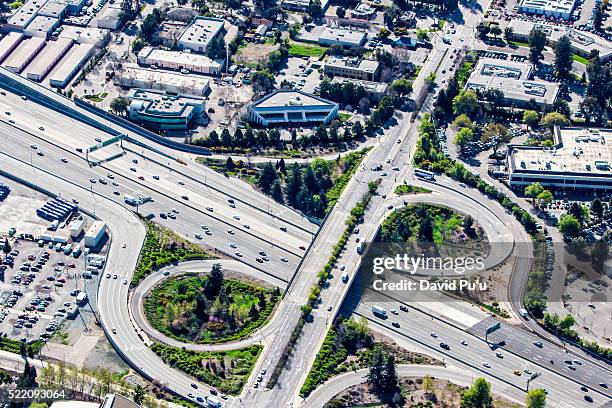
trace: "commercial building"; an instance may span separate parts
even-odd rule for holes
[[[511,30],[510,40],[524,42],[528,42],[529,34],[535,27],[541,30],[546,34],[547,45],[554,47],[558,41],[563,35],[567,35],[570,39],[573,53],[588,59],[592,52],[598,52],[600,59],[604,62],[608,62],[612,57],[612,43],[609,41],[597,35],[591,33],[579,31],[568,27],[537,23],[519,20],[512,20],[508,26]]]
[[[125,66],[123,70],[118,73],[115,78],[119,85],[129,88],[138,88],[158,90],[166,90],[171,92],[188,94],[199,96],[203,96],[210,90],[210,81],[205,77],[153,70],[140,68],[136,66]]]
[[[89,248],[93,248],[97,247],[106,234],[106,224],[101,221],[94,221],[94,222],[87,231],[84,237],[84,243],[85,247]]]
[[[46,2],[46,0],[29,0],[14,14],[8,19],[7,23],[2,26],[5,31],[23,31],[30,23],[36,16],[38,12]]]
[[[104,47],[110,41],[110,30],[101,28],[89,27],[80,27],[64,25],[62,31],[59,36],[61,38],[69,38],[80,44],[90,44],[100,48]]]
[[[41,8],[38,12],[38,16],[53,17],[61,20],[67,15],[68,11],[68,5],[64,1],[56,0],[48,0]]]
[[[61,60],[73,44],[73,40],[66,38],[60,38],[55,41],[49,41],[43,49],[38,55],[27,67],[22,75],[25,75],[28,79],[40,82],[51,70],[57,62]]]
[[[24,35],[34,37],[48,38],[55,29],[60,23],[60,19],[53,17],[41,16],[39,15],[34,18],[23,31]]]
[[[518,11],[521,13],[533,14],[538,15],[543,15],[547,17],[561,18],[566,20],[570,19],[576,3],[576,0],[521,0],[518,7]]]
[[[325,28],[319,36],[318,41],[319,44],[327,46],[337,45],[345,47],[357,47],[362,46],[366,43],[367,36],[366,32],[362,31],[342,29],[340,28]]]
[[[562,129],[555,127],[553,134],[554,147],[518,146],[510,145],[507,154],[509,183],[512,188],[518,191],[523,191],[526,186],[536,182],[546,187],[554,189],[612,191],[612,131],[600,129],[566,128]]]
[[[416,50],[418,43],[417,39],[413,37],[407,36],[400,36],[400,37],[393,41],[393,43],[392,43],[394,47],[410,49],[411,50]]]
[[[192,123],[205,111],[205,98],[195,96],[151,90],[135,89],[130,92],[128,96],[131,101],[129,108],[129,116],[130,120],[139,123],[148,128],[160,130],[185,130],[191,127]]]
[[[337,76],[333,78],[332,83],[338,83],[342,84],[348,82],[353,84],[356,86],[361,86],[365,89],[367,96],[375,102],[379,101],[382,97],[386,95],[389,87],[387,83],[369,81],[353,79]]]
[[[92,55],[95,49],[94,45],[88,44],[78,44],[73,46],[69,53],[60,62],[54,72],[50,75],[49,82],[51,86],[58,88],[64,88],[72,79],[75,75],[88,60]]]
[[[370,5],[365,3],[359,3],[354,9],[350,11],[350,14],[353,19],[366,20],[370,20],[376,13],[376,9]]]
[[[215,18],[203,17],[199,17],[194,19],[187,29],[183,33],[178,40],[178,46],[183,50],[189,50],[200,53],[205,53],[212,40],[218,35],[220,34],[224,26],[224,20]]]
[[[533,99],[540,107],[546,108],[550,108],[557,98],[559,89],[558,85],[554,83],[529,80],[533,68],[530,64],[486,58],[480,58],[470,77],[466,83],[465,88],[483,92],[487,90],[496,89],[502,92],[504,99],[504,105],[509,106],[524,107]]]
[[[160,44],[167,47],[171,47],[175,46],[178,42],[178,40],[187,28],[187,24],[181,21],[167,21],[162,23],[162,24],[158,31],[153,35],[152,39],[154,43]]]
[[[23,40],[19,45],[2,64],[2,66],[14,73],[20,73],[34,58],[45,45],[45,38],[33,37]]]
[[[309,8],[310,4],[310,0],[282,0],[281,4],[283,9],[292,11],[307,12]],[[321,0],[321,6],[324,12],[326,10],[329,4],[329,0]]]
[[[351,58],[347,57],[341,58],[331,57],[324,63],[324,73],[329,76],[340,76],[348,78],[365,80],[368,81],[377,81],[380,71],[380,64],[376,61],[354,57]]]
[[[109,7],[96,19],[96,26],[99,28],[103,28],[107,29],[114,30],[118,29],[121,23],[120,15],[121,13],[121,9],[117,7],[117,8],[113,7]]]
[[[224,67],[224,60],[213,60],[203,55],[174,51],[168,51],[157,49],[150,47],[144,47],[139,53],[137,57],[137,62],[141,65],[178,70],[184,69],[194,73],[213,75],[219,75]]]
[[[327,123],[338,117],[339,104],[301,91],[293,90],[277,90],[249,106],[248,111],[249,121],[257,125],[266,127],[274,125],[289,125],[294,126]]]
[[[83,231],[84,227],[84,220],[80,219],[82,220],[76,220],[72,221],[69,225],[69,229],[71,238],[75,239],[79,237]]]
[[[0,63],[6,59],[17,47],[20,43],[24,37],[22,33],[18,32],[8,32],[0,41]]]

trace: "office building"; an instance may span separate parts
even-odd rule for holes
[[[520,0],[518,10],[521,13],[540,15],[543,15],[547,17],[561,18],[566,20],[570,19],[576,3],[576,0]]]
[[[199,53],[206,53],[208,47],[212,41],[214,39],[221,33],[224,27],[224,20],[215,18],[203,17],[199,17],[194,19],[191,23],[178,39],[178,47],[183,50],[188,50]]]
[[[310,4],[310,0],[282,0],[281,4],[283,9],[291,11],[306,12],[308,11]],[[327,8],[329,4],[329,0],[321,0],[321,5],[324,12]]]
[[[329,76],[341,76],[346,78],[359,79],[369,81],[375,81],[378,79],[380,71],[380,64],[376,61],[354,57],[345,57],[341,58],[335,57],[331,57],[324,63],[324,73]]]
[[[541,107],[549,109],[555,101],[558,95],[559,88],[557,84],[548,82],[530,80],[532,69],[531,64],[500,60],[489,58],[480,58],[470,77],[466,83],[465,88],[481,92],[488,90],[495,89],[501,91],[504,97],[503,105],[521,107],[526,106],[532,100]]]
[[[49,41],[38,55],[27,67],[22,75],[27,77],[28,79],[40,82],[48,74],[58,61],[60,61],[68,51],[73,44],[73,40],[68,38],[60,38],[55,41]]]
[[[42,16],[56,18],[61,20],[67,15],[68,11],[68,5],[64,1],[58,0],[48,0],[40,9],[38,12],[38,16]]]
[[[274,125],[285,126],[295,126],[328,123],[338,117],[339,104],[301,91],[291,90],[279,90],[270,94],[249,106],[248,113],[250,122],[265,127]]]
[[[115,78],[119,85],[129,88],[139,88],[173,92],[199,96],[203,96],[210,90],[210,80],[205,77],[194,75],[187,75],[178,73],[140,68],[136,66],[124,66],[123,70],[117,73]]]
[[[225,65],[223,60],[213,60],[203,55],[184,52],[162,50],[151,47],[144,47],[139,53],[137,57],[138,64],[148,66],[153,66],[157,68],[163,68],[177,70],[187,70],[192,73],[196,73],[212,75],[219,75]]]
[[[121,16],[121,9],[117,7],[117,8],[113,7],[109,7],[96,19],[96,26],[99,28],[103,28],[111,30],[116,30],[120,27],[121,23],[120,14]]]
[[[608,62],[612,57],[612,43],[609,41],[595,34],[576,30],[567,27],[517,20],[512,20],[508,26],[513,31],[509,39],[522,42],[528,42],[529,34],[535,27],[541,30],[546,34],[547,45],[553,47],[563,35],[567,35],[571,41],[572,51],[576,54],[585,58],[590,58],[591,52],[598,52],[602,62]]]
[[[134,89],[129,93],[128,97],[131,101],[129,108],[129,119],[135,122],[139,123],[148,128],[158,130],[185,130],[191,127],[193,123],[197,120],[205,109],[205,98],[182,94],[171,93],[162,91],[138,89]]]
[[[518,191],[524,191],[525,186],[538,182],[546,188],[570,190],[605,191],[612,191],[612,131],[601,129],[567,128],[562,129],[555,127],[553,134],[554,147],[526,146],[509,146],[507,155],[509,183],[512,188]]]
[[[56,69],[49,75],[49,82],[52,87],[63,88],[68,85],[75,75],[94,53],[95,47],[90,44],[75,44],[65,57],[59,63]]]
[[[365,90],[368,97],[373,101],[378,102],[383,96],[387,94],[389,86],[387,83],[376,82],[363,80],[353,79],[337,76],[332,79],[333,84],[339,83],[340,84],[347,83],[351,83],[357,86],[362,86]]]
[[[329,46],[336,45],[346,47],[359,47],[364,45],[368,35],[363,31],[342,29],[340,28],[330,28],[328,27],[322,31],[318,39],[318,43],[322,45]]]

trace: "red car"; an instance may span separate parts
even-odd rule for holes
[[[143,180],[144,180],[144,177],[143,176],[139,176],[138,179]]]
[[[71,264],[66,265],[71,268],[75,268],[76,267],[74,263],[69,263]]]

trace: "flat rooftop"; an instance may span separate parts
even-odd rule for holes
[[[608,130],[573,128],[557,129],[555,131],[555,148],[537,148],[521,146],[513,146],[510,165],[513,171],[563,172],[570,173],[584,173],[584,175],[608,175],[612,178],[612,131]]]
[[[379,62],[367,59],[363,59],[356,57],[349,58],[349,57],[340,58],[336,57],[330,57],[325,63],[326,66],[341,68],[349,68],[358,70],[364,72],[373,73],[377,70],[379,66]]]
[[[175,51],[168,51],[149,47],[145,47],[138,55],[139,58],[145,58],[154,60],[171,62],[180,65],[188,66],[189,65],[193,66],[206,67],[217,65],[221,66],[219,63],[202,54],[197,54]]]
[[[541,10],[542,12],[559,13],[571,13],[574,7],[576,0],[522,0],[519,6],[536,10]]]
[[[54,81],[65,82],[70,76],[74,74],[76,67],[80,65],[84,60],[90,56],[95,47],[90,44],[77,44],[71,48],[70,52],[61,60],[56,70],[52,74],[50,80]]]
[[[0,41],[0,62],[6,58],[10,54],[14,48],[22,39],[24,37],[22,33],[14,32],[8,32]]]
[[[332,83],[338,83],[342,84],[343,83],[348,82],[352,83],[357,86],[358,85],[363,86],[366,91],[370,92],[379,93],[385,93],[390,84],[380,82],[376,82],[364,80],[356,79],[346,78],[339,76],[334,76]]]
[[[192,92],[201,92],[209,88],[210,80],[202,76],[186,75],[177,73],[155,70],[144,69],[136,66],[126,66],[119,75],[122,83],[134,81],[156,85],[155,90],[157,86],[166,87],[173,87],[179,89],[183,89],[186,94],[188,89]]]
[[[40,37],[34,37],[23,40],[20,45],[16,48],[4,62],[2,65],[13,72],[19,73],[25,66],[32,55],[39,51],[45,42],[45,39]]]
[[[49,0],[47,3],[42,6],[38,13],[39,16],[45,16],[58,18],[63,15],[66,10],[68,6],[64,1]]]
[[[185,44],[195,44],[207,47],[208,43],[219,33],[224,26],[225,21],[221,19],[202,17],[197,17],[187,28],[179,38],[178,42]]]
[[[63,29],[59,36],[59,37],[64,38],[70,38],[79,43],[96,44],[104,42],[107,37],[109,36],[110,30],[102,28],[88,27],[82,27],[72,26],[64,24],[62,25]]]
[[[56,63],[59,57],[65,53],[68,48],[72,45],[73,40],[68,38],[60,38],[55,41],[49,41],[46,45],[29,65],[28,65],[24,71],[26,77],[30,78],[30,76],[42,77],[49,69],[52,64]]]
[[[260,100],[255,102],[253,105],[254,108],[270,108],[293,107],[332,107],[337,104],[322,98],[299,91],[286,91],[280,90],[272,93]]]
[[[128,96],[132,101],[131,106],[135,107],[140,111],[144,111],[148,114],[152,115],[169,116],[188,116],[196,105],[202,105],[206,102],[204,98],[195,96],[180,94],[177,95],[167,94],[163,91],[159,91],[135,89],[130,92]]]
[[[60,22],[58,18],[39,15],[37,15],[26,27],[28,34],[32,32],[48,33],[57,26]]]
[[[365,42],[367,35],[364,31],[350,30],[343,29],[337,28],[331,28],[327,27],[319,36],[319,41],[325,40],[323,41],[340,42],[354,44],[359,45]]]
[[[493,89],[497,89],[501,91],[507,99],[513,99],[523,101],[528,101],[534,98],[538,103],[545,104],[552,104],[556,98],[558,91],[558,84],[552,83],[529,80],[528,77],[531,71],[531,65],[522,63],[507,61],[502,61],[490,58],[480,58],[469,79],[466,84],[466,89],[480,90]]]
[[[34,17],[46,2],[46,0],[29,0],[14,14],[7,20],[7,25],[12,26],[24,28]]]

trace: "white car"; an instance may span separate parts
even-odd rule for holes
[[[233,218],[237,220],[240,220],[240,216],[238,215],[234,215]]]
[[[288,262],[288,259],[286,257],[282,257],[281,260],[283,262]]]
[[[484,362],[483,365],[484,367],[489,368],[492,366],[487,362]]]
[[[430,333],[431,337],[435,338],[439,337],[438,336],[436,332],[432,332]]]

